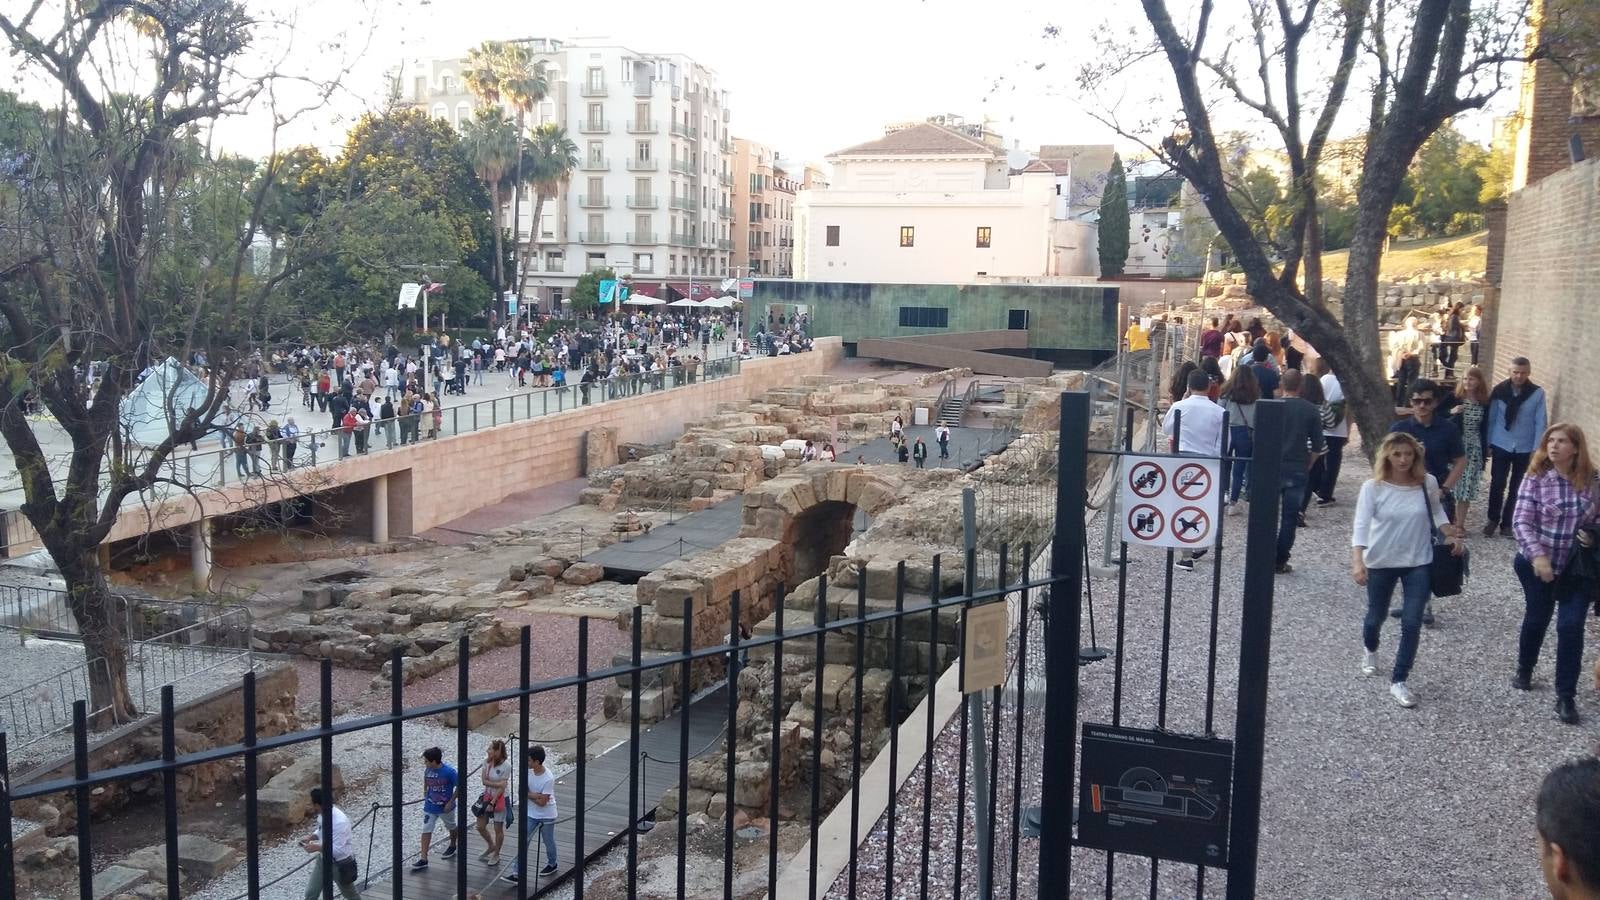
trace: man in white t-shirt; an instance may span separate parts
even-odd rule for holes
[[[1188,455],[1221,457],[1223,448],[1224,409],[1209,398],[1210,378],[1203,370],[1196,370],[1189,375],[1186,396],[1169,409],[1162,425],[1162,431],[1168,438],[1170,450]],[[1183,550],[1174,565],[1184,571],[1193,571],[1194,560],[1206,552]]]
[[[1348,441],[1350,428],[1346,400],[1340,383],[1328,366],[1325,359],[1318,358],[1314,364],[1314,370],[1318,372],[1326,403],[1335,415],[1336,425],[1324,428],[1324,436],[1328,451],[1321,461],[1321,476],[1318,483],[1309,486],[1317,498],[1315,502],[1318,508],[1336,504],[1334,493],[1342,462],[1342,452]]]
[[[336,867],[333,880],[342,896],[348,900],[362,900],[356,885],[357,871],[352,844],[352,825],[346,813],[335,804],[330,809],[332,822],[332,854]],[[322,837],[324,797],[320,788],[313,788],[310,792],[312,814],[317,825],[313,833],[301,839],[299,843],[303,850],[314,855],[305,895],[310,900],[322,897],[323,880],[322,867],[324,860]]]
[[[530,826],[541,833],[544,852],[544,865],[538,871],[538,877],[551,877],[558,871],[558,852],[555,840],[554,829],[558,817],[554,775],[545,767],[546,752],[542,746],[535,745],[528,749],[528,774],[524,788],[529,801],[528,814],[521,824],[521,840],[526,843]],[[517,872],[505,874],[504,880],[513,883],[520,883],[522,878],[520,854]]]

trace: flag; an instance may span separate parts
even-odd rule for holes
[[[424,288],[425,292],[429,294],[436,294],[440,292],[445,285],[444,283],[428,282]]]

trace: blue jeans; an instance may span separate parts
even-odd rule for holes
[[[555,821],[550,819],[533,819],[529,817],[521,820],[520,828],[521,842],[527,843],[530,824],[542,834],[544,853],[542,861],[536,860],[537,866],[541,868],[545,866],[556,865],[558,858],[554,829]],[[517,871],[518,876],[523,874],[519,856]]]
[[[1276,550],[1276,561],[1279,566],[1289,563],[1298,527],[1298,518],[1308,482],[1308,473],[1304,466],[1297,462],[1290,461],[1285,463],[1287,470],[1282,473],[1280,488],[1281,499],[1280,522]]]
[[[1248,478],[1249,470],[1249,458],[1253,456],[1253,432],[1248,426],[1232,424],[1230,430],[1229,456],[1241,458],[1237,460],[1223,463],[1227,468],[1226,480],[1230,485],[1227,497],[1229,503],[1237,502]]]
[[[1388,568],[1368,568],[1367,608],[1362,631],[1363,642],[1366,649],[1374,652],[1378,649],[1381,626],[1387,618],[1393,592],[1397,583],[1402,587],[1403,609],[1401,619],[1401,636],[1391,676],[1393,683],[1407,680],[1419,643],[1423,615],[1430,596],[1430,565],[1412,567]]]
[[[1588,596],[1585,590],[1559,579],[1548,584],[1537,577],[1529,560],[1519,553],[1514,559],[1514,570],[1522,585],[1525,596],[1525,611],[1520,631],[1518,662],[1518,673],[1531,673],[1536,663],[1552,617],[1556,618],[1555,692],[1558,697],[1569,698],[1574,697],[1583,654],[1585,621],[1588,608]]]

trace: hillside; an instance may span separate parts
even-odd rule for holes
[[[1393,281],[1425,273],[1450,272],[1483,272],[1486,265],[1486,230],[1459,237],[1425,239],[1393,243],[1382,261],[1381,280]],[[1348,251],[1336,251],[1324,254],[1322,278],[1326,281],[1343,282],[1346,274]]]

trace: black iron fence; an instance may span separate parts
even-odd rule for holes
[[[262,849],[288,836],[263,833],[259,806],[263,754],[314,745],[323,793],[336,799],[334,739],[369,733],[389,738],[387,802],[357,805],[351,814],[370,847],[388,838],[388,865],[373,865],[370,852],[355,851],[368,896],[534,896],[566,882],[580,899],[595,856],[625,842],[629,873],[639,863],[640,841],[662,799],[642,789],[677,787],[676,896],[707,896],[688,887],[690,759],[722,742],[724,757],[722,897],[734,897],[736,843],[752,839],[735,825],[739,805],[752,802],[736,783],[753,757],[740,753],[754,740],[765,777],[765,812],[793,812],[789,827],[807,827],[811,840],[809,897],[827,896],[832,886],[815,865],[825,820],[849,810],[850,860],[836,883],[846,896],[906,896],[907,885],[920,884],[919,896],[1019,896],[1017,873],[1025,794],[1036,798],[1038,783],[1024,784],[1024,757],[1031,773],[1041,756],[1036,728],[1023,728],[1019,695],[1011,728],[1000,729],[1002,692],[1035,680],[1041,661],[1013,639],[1002,686],[982,689],[997,723],[989,740],[987,810],[971,802],[967,774],[958,777],[956,840],[972,848],[952,859],[895,865],[895,846],[925,846],[942,826],[932,807],[947,801],[925,748],[920,820],[902,815],[901,795],[919,790],[893,771],[903,741],[933,742],[945,728],[928,696],[947,667],[967,668],[962,646],[973,609],[1008,602],[1008,621],[1025,623],[1051,577],[1029,577],[1019,562],[1001,563],[997,584],[984,590],[942,590],[937,556],[925,591],[908,588],[905,562],[895,569],[893,600],[868,597],[869,572],[857,571],[853,604],[822,575],[814,596],[775,594],[772,633],[743,638],[736,627],[711,645],[686,624],[681,651],[645,654],[643,608],[634,608],[631,653],[613,666],[592,665],[589,618],[580,620],[574,673],[533,682],[534,635],[528,626],[521,631],[519,682],[513,689],[473,692],[474,671],[467,639],[459,644],[455,700],[406,706],[404,652],[392,655],[388,712],[336,719],[332,661],[321,660],[317,726],[269,736],[258,729],[256,673],[242,679],[243,738],[239,743],[188,753],[176,753],[176,712],[170,687],[161,692],[160,757],[94,771],[91,766],[87,703],[74,704],[72,775],[12,784],[3,731],[0,743],[0,836],[11,835],[15,808],[50,797],[71,813],[78,894],[93,897],[98,840],[105,840],[110,821],[96,821],[94,796],[110,784],[159,781],[168,897],[184,894],[178,839],[184,820],[177,783],[189,768],[218,762],[242,765],[243,801],[238,827],[244,863],[225,877],[241,897],[258,897],[313,867],[265,871]],[[590,760],[575,752],[556,832],[569,829],[579,853],[551,878],[533,878],[540,861],[539,840],[508,837],[516,851],[497,868],[469,865],[459,857],[423,879],[399,874],[408,860],[405,811],[419,793],[406,776],[407,724],[449,712],[456,714],[454,760],[466,769],[469,709],[489,702],[515,704],[519,735],[530,735],[534,699],[557,691],[571,697],[575,747],[584,748],[593,732],[590,693],[608,684],[626,685],[627,773],[613,776],[606,755]],[[866,674],[875,669],[887,676],[887,744],[891,769],[887,795],[865,796],[860,788],[872,742],[863,710]],[[714,683],[672,721],[651,729],[658,744],[642,741],[641,699],[653,684],[676,683],[686,699],[696,678],[726,679],[719,695]],[[888,877],[870,893],[860,875],[858,849],[865,834],[889,823]],[[797,686],[809,699],[809,743],[794,744],[786,698]],[[775,826],[767,830],[766,883],[776,898],[787,857]],[[0,895],[20,896],[16,847],[7,839],[0,846]],[[753,702],[740,685],[740,672],[768,697],[765,727],[741,720],[741,704]],[[825,698],[825,668],[844,665],[852,675],[853,697]],[[826,765],[822,734],[842,727],[851,733],[849,757]],[[336,890],[332,842],[323,843],[322,895],[331,898]],[[963,703],[957,772],[968,773],[972,754]],[[450,814],[467,841],[472,789]],[[977,874],[997,867],[1012,874],[978,893]],[[525,791],[516,791],[515,822],[527,823],[533,808]],[[528,755],[515,749],[515,786],[528,784]],[[741,621],[741,598],[736,592],[727,606],[728,621]],[[530,876],[515,886],[499,879],[513,866]],[[1031,546],[1000,558],[1034,560]],[[323,808],[322,834],[332,834],[331,808]],[[676,747],[658,749],[675,724]],[[926,719],[912,716],[920,698]],[[682,621],[696,621],[692,605]]]

